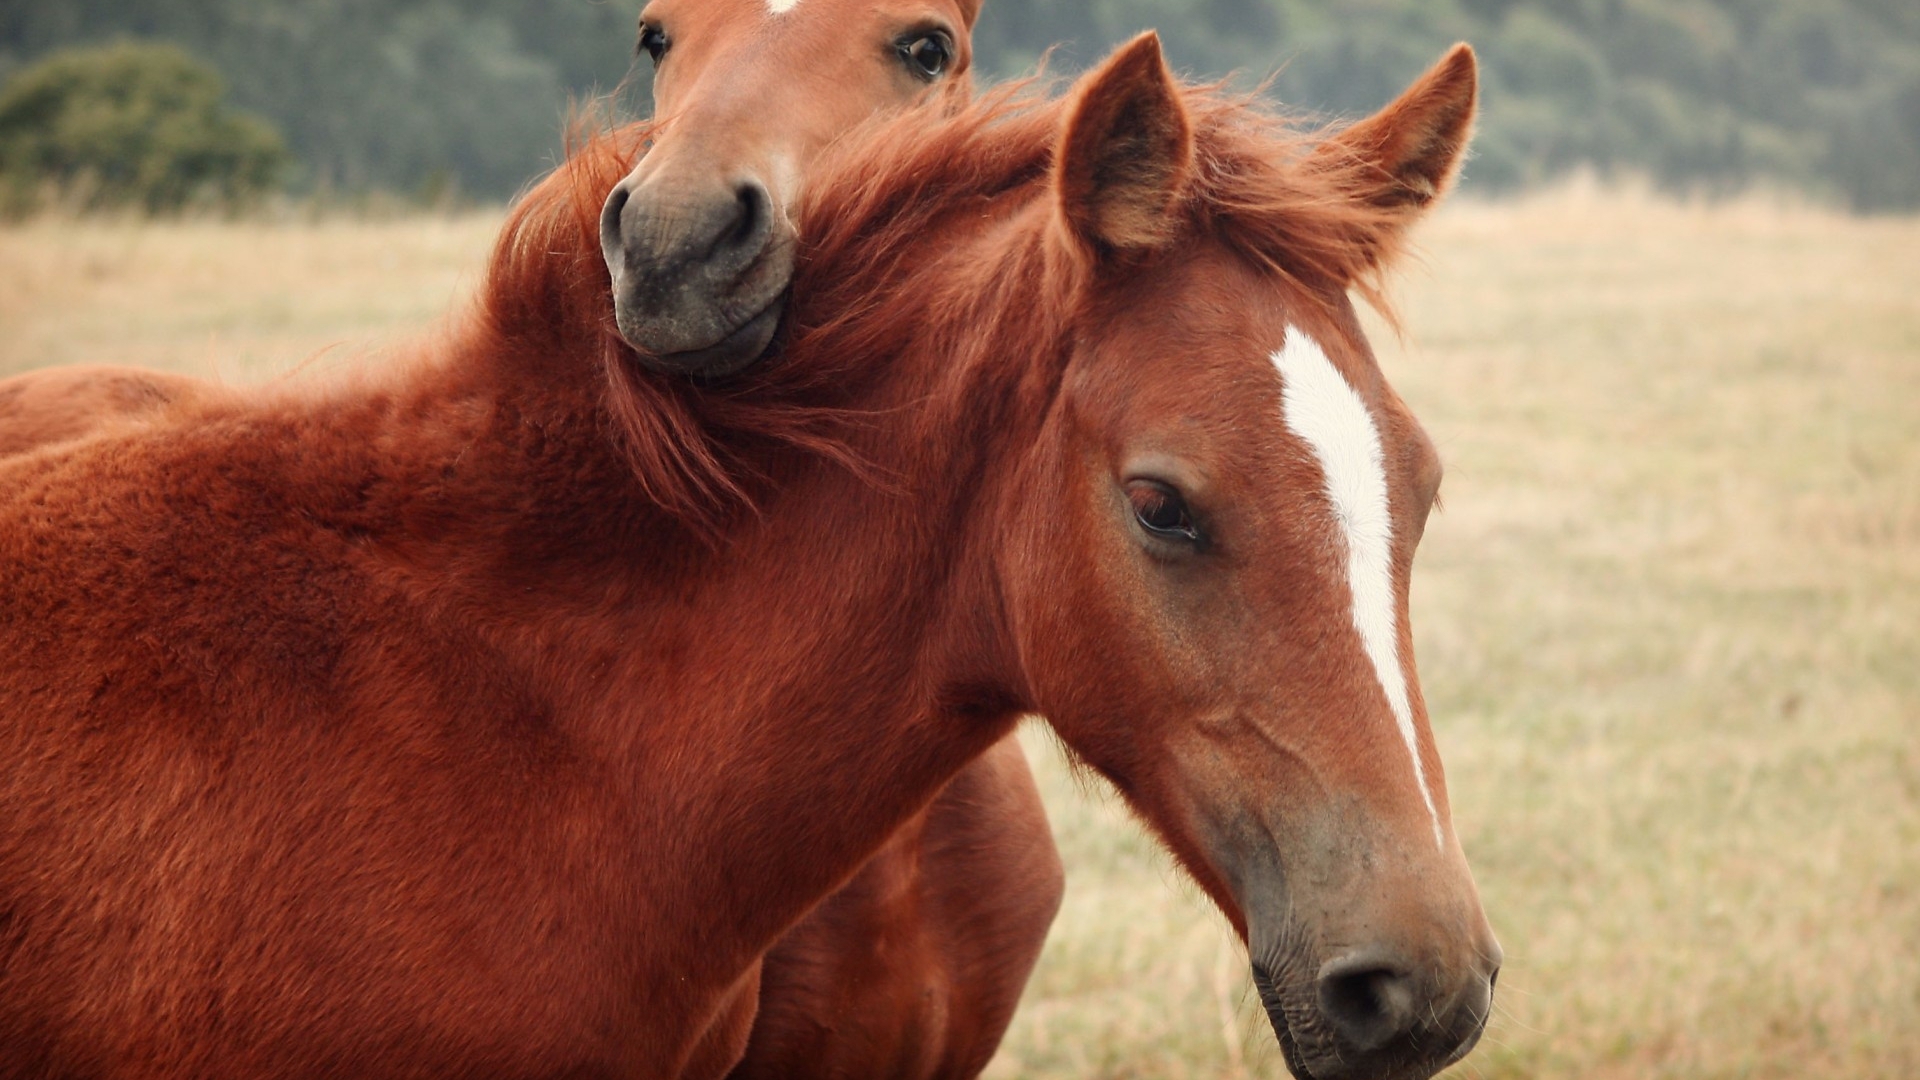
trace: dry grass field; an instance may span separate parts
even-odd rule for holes
[[[1409,337],[1375,333],[1383,365],[1449,459],[1445,509],[1430,525],[1415,576],[1415,639],[1461,833],[1507,955],[1494,1023],[1480,1050],[1452,1075],[1477,1078],[1904,1078],[1920,1075],[1920,219],[1859,220],[1756,201],[1706,208],[1575,187],[1512,205],[1451,205],[1421,235],[1424,258],[1396,288]],[[494,219],[266,225],[42,222],[0,229],[0,375],[54,363],[113,359],[250,382],[310,361],[324,365],[437,318],[475,282]],[[1225,927],[1104,794],[1074,781],[1040,734],[1030,736],[1070,875],[1069,899],[992,1077],[1087,1078],[1281,1077],[1285,1072]]]

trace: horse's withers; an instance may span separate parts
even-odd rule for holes
[[[653,0],[641,14],[641,47],[653,55],[655,114],[661,122],[648,152],[608,196],[601,217],[601,245],[611,276],[619,332],[649,366],[671,372],[718,378],[744,369],[765,352],[779,324],[794,268],[796,234],[789,212],[801,188],[808,160],[833,139],[877,111],[918,102],[936,86],[965,76],[970,62],[969,32],[979,7],[977,0],[925,0],[924,10],[826,0],[806,0],[843,9],[829,17],[787,18],[793,4],[751,0]]]

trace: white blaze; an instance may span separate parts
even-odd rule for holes
[[[1313,340],[1293,326],[1288,328],[1284,347],[1271,356],[1283,379],[1283,414],[1287,428],[1313,448],[1326,477],[1326,493],[1347,542],[1347,564],[1353,620],[1410,755],[1414,775],[1432,821],[1437,845],[1444,847],[1441,827],[1424,771],[1411,712],[1407,682],[1398,654],[1398,609],[1392,584],[1392,526],[1380,438],[1367,406]]]
[[[777,15],[786,13],[796,6],[799,0],[766,0],[767,5],[772,13]]]

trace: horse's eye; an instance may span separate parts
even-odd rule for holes
[[[642,25],[636,51],[645,51],[657,67],[670,47],[670,42],[662,29],[654,25]]]
[[[1137,520],[1152,535],[1169,541],[1196,542],[1201,538],[1189,509],[1183,498],[1171,488],[1157,482],[1141,480],[1128,485],[1128,494]]]
[[[953,46],[947,35],[942,32],[929,32],[903,42],[899,48],[900,55],[912,73],[919,77],[930,81],[942,75],[952,60]]]

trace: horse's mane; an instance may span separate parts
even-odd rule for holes
[[[609,275],[599,245],[599,216],[606,195],[633,168],[656,127],[648,121],[610,128],[587,116],[574,123],[567,160],[518,200],[494,247],[480,303],[487,350],[526,357],[553,370],[555,379],[578,378],[580,372],[557,370],[563,365],[585,365],[605,382],[597,401],[608,436],[627,459],[642,490],[667,514],[712,539],[730,514],[753,504],[753,468],[741,448],[751,442],[783,443],[834,458],[846,454],[819,412],[786,395],[790,407],[769,408],[769,394],[757,391],[753,379],[711,388],[646,370],[616,328]]]
[[[916,266],[960,214],[978,217],[983,206],[1020,187],[1040,195],[1073,98],[1045,97],[1037,79],[1008,85],[970,102],[952,102],[945,115],[896,114],[839,143],[814,166],[799,215],[806,259],[794,285],[819,317],[844,318],[832,305],[855,305],[861,296],[893,298]],[[1376,197],[1384,178],[1379,168],[1338,147],[1334,130],[1274,110],[1257,95],[1234,93],[1219,83],[1179,87],[1194,135],[1196,172],[1174,207],[1176,236],[1205,236],[1224,244],[1255,265],[1303,286],[1303,300],[1335,303],[1350,286],[1390,319],[1381,274],[1396,260],[1404,210]],[[1070,309],[1070,296],[1034,297],[1039,308]],[[1059,289],[1076,285],[1071,275],[1054,283]]]
[[[802,244],[783,341],[775,355],[745,374],[709,386],[644,370],[614,324],[610,280],[599,247],[599,215],[606,193],[631,170],[654,127],[647,122],[586,132],[562,165],[517,203],[497,243],[481,300],[485,321],[502,348],[548,351],[596,362],[605,380],[604,417],[645,491],[664,511],[711,537],[731,514],[754,505],[762,452],[783,447],[862,468],[842,436],[868,415],[853,407],[860,389],[911,333],[958,333],[959,329],[910,325],[930,312],[912,278],[942,237],[964,227],[955,218],[1043,195],[1069,100],[1048,96],[1043,82],[1027,79],[970,100],[955,86],[941,107],[889,114],[840,139],[815,165],[797,213]],[[1196,175],[1174,207],[1187,235],[1209,235],[1257,266],[1299,284],[1301,298],[1332,304],[1351,286],[1384,311],[1379,273],[1395,256],[1394,210],[1364,196],[1380,179],[1350,155],[1314,151],[1329,135],[1264,108],[1253,98],[1209,84],[1180,89],[1195,136]],[[1073,297],[1039,295],[1016,321],[1045,332],[1040,310],[1068,311]],[[1042,288],[1072,289],[1073,275],[1041,274]]]

